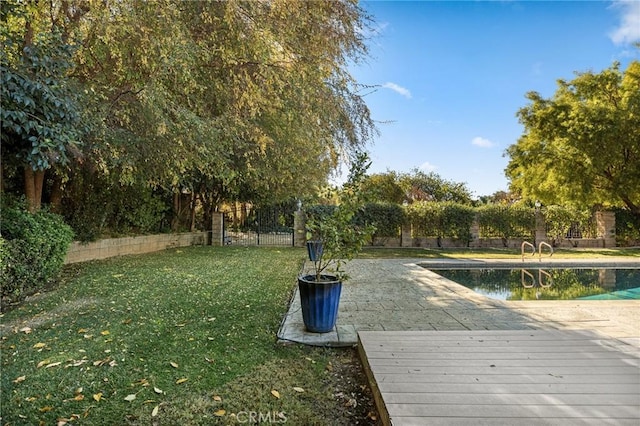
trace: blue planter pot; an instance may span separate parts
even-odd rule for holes
[[[322,241],[312,240],[306,242],[309,260],[315,262],[320,260],[322,256],[323,250]]]
[[[332,331],[335,326],[337,318],[342,284],[335,276],[327,275],[321,275],[323,281],[315,281],[315,275],[307,275],[298,277],[298,284],[302,310],[303,319],[306,329],[311,332],[320,333],[324,333]]]

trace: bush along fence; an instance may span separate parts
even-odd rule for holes
[[[25,209],[9,207],[3,207],[0,228],[0,309],[9,304],[22,300],[28,295],[34,293],[57,279],[73,236],[71,228],[65,224],[60,216],[42,211],[35,214],[28,213]]]
[[[373,224],[377,229],[370,243],[372,246],[446,248],[462,247],[477,248],[519,248],[524,240],[538,245],[542,241],[557,247],[603,248],[616,246],[616,217],[614,212],[606,211],[591,212],[555,206],[538,209],[522,206],[486,205],[475,207],[452,202],[417,202],[407,206],[375,203],[367,204],[354,221],[354,225]],[[331,206],[311,206],[298,214],[295,226],[296,237],[295,244],[301,247],[304,243],[304,223],[307,215],[323,215],[331,210]]]

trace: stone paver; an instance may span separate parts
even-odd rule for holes
[[[640,300],[544,301],[500,301],[487,298],[421,267],[416,263],[444,266],[482,265],[488,267],[494,265],[519,267],[523,266],[538,267],[542,264],[536,259],[523,262],[475,259],[459,261],[449,259],[432,261],[421,259],[356,259],[346,266],[351,279],[343,286],[337,325],[331,333],[309,333],[304,328],[297,288],[278,334],[280,342],[294,342],[319,346],[352,346],[357,344],[357,331],[443,330],[589,329],[640,347]],[[640,259],[620,257],[596,259],[543,259],[544,264],[556,267],[569,266],[623,266],[640,268]]]

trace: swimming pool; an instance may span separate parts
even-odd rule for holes
[[[444,277],[493,299],[504,300],[564,300],[587,299],[640,299],[640,269],[586,268],[517,268],[507,269],[493,268],[447,269],[433,268],[426,265],[420,265]]]

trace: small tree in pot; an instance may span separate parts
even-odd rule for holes
[[[370,225],[359,226],[354,223],[354,217],[366,202],[366,195],[362,190],[362,182],[370,163],[367,154],[362,153],[357,155],[351,169],[347,182],[335,194],[338,204],[330,214],[308,217],[307,228],[314,241],[320,241],[322,249],[317,251],[318,256],[313,260],[313,270],[300,275],[298,280],[304,324],[309,332],[329,332],[335,327],[342,285],[348,278],[343,269],[344,264],[354,258],[370,240],[375,228]]]

